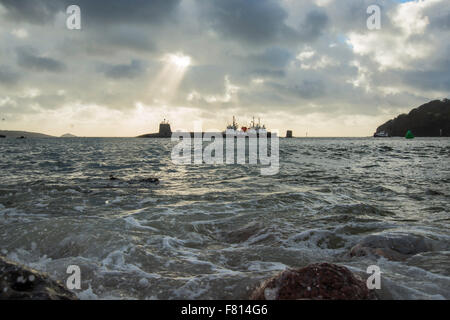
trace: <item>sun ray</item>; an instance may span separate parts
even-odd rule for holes
[[[171,53],[165,55],[162,59],[164,65],[162,69],[155,78],[150,87],[150,94],[155,102],[155,100],[165,103],[169,103],[173,99],[188,68],[192,62],[190,57],[180,53],[175,54]]]

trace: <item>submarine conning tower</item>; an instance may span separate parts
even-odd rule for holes
[[[164,120],[164,121],[160,123],[159,130],[159,136],[164,137],[171,137],[172,133],[170,125],[168,122],[169,121]]]

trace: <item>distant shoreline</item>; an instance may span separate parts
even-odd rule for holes
[[[5,136],[7,138],[18,138],[22,137],[29,138],[56,138],[55,136],[34,132],[23,131],[7,130],[0,130],[0,134],[1,136]]]
[[[78,139],[85,138],[94,139],[98,138],[113,139],[143,139],[135,136],[69,136],[54,136],[46,134],[41,133],[24,131],[6,130],[0,130],[0,138],[7,139],[24,137],[34,139],[39,138],[52,139]],[[285,139],[349,139],[356,139],[373,138],[373,136],[370,135],[366,136],[313,136],[303,137],[299,136],[291,138],[280,137],[278,138]],[[388,141],[392,139],[398,140],[399,138],[402,139],[402,137],[392,137],[385,139],[380,139],[380,141]],[[164,138],[158,137],[147,137],[144,139],[172,139],[169,137]],[[422,138],[450,138],[448,137],[434,137],[419,137]],[[5,136],[4,138],[1,136]]]

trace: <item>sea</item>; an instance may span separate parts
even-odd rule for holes
[[[175,143],[168,139],[105,138],[63,138],[31,139],[0,139],[0,254],[9,259],[49,274],[51,278],[66,283],[68,266],[75,265],[81,269],[81,288],[73,290],[80,299],[247,299],[256,286],[262,281],[287,268],[301,268],[311,263],[328,262],[345,266],[363,278],[369,266],[378,266],[381,271],[381,287],[377,293],[382,299],[450,299],[450,138],[307,138],[279,139],[280,168],[276,175],[262,175],[259,165],[241,164],[174,164],[170,157]],[[427,243],[425,250],[408,254],[402,260],[392,260],[379,255],[351,256],[351,248],[373,235],[389,238],[415,236]],[[151,177],[159,178],[159,183],[148,182]]]

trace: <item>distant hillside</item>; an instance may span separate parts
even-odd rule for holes
[[[67,133],[63,135],[62,134],[61,138],[73,138],[78,137],[74,135],[69,133]]]
[[[23,131],[14,131],[4,130],[0,130],[0,135],[6,136],[6,138],[17,138],[22,136],[26,138],[53,138],[53,136],[48,135],[39,133]]]
[[[377,128],[376,132],[385,131],[391,136],[404,136],[408,130],[411,130],[414,135],[418,137],[437,137],[441,136],[450,137],[450,100],[445,99],[443,100],[434,100],[412,110],[407,114],[402,114],[394,119],[390,120]]]

